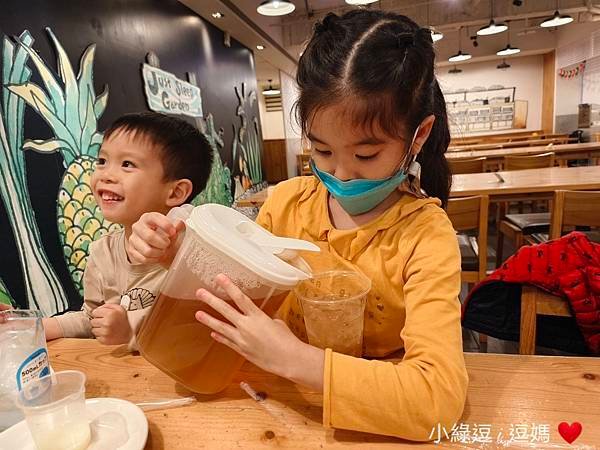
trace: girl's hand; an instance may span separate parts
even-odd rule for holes
[[[174,223],[166,216],[157,212],[150,212],[143,214],[137,222],[132,225],[132,232],[128,240],[128,244],[126,249],[130,262],[137,264],[158,263],[169,269],[178,249],[178,237],[185,228],[185,223],[179,220]]]
[[[196,293],[197,298],[203,301],[231,323],[223,322],[203,311],[196,312],[196,319],[213,330],[210,337],[231,348],[248,360],[264,370],[321,391],[323,387],[324,351],[300,341],[289,329],[283,321],[271,319],[244,294],[226,276],[221,274],[216,279],[217,283],[237,305],[239,311],[227,302],[204,289],[199,289]]]

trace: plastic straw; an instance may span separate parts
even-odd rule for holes
[[[135,403],[144,411],[149,411],[162,409],[166,409],[189,405],[196,401],[196,397],[182,397],[184,398],[172,399],[159,399],[151,401]]]

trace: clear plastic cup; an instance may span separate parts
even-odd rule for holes
[[[83,450],[87,448],[91,439],[90,425],[87,419],[85,404],[85,376],[82,372],[68,370],[54,373],[30,382],[19,393],[17,403],[24,413],[28,427],[38,450]]]
[[[329,271],[314,275],[312,278],[299,282],[294,291],[299,300],[303,313],[308,339],[310,344],[323,349],[330,348],[334,351],[358,357],[362,356],[362,345],[366,297],[371,287],[371,281],[362,274],[351,271]]]

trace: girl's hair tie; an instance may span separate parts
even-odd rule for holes
[[[415,43],[415,34],[413,33],[402,33],[397,36],[397,44],[399,49],[405,49],[414,45]]]
[[[317,22],[315,25],[315,33],[319,34],[327,31],[331,30],[338,18],[338,16],[333,13],[328,13],[321,22]]]

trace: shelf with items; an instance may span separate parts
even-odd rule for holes
[[[516,87],[507,87],[495,86],[487,89],[483,88],[474,88],[470,90],[461,90],[444,93],[452,133],[462,134],[470,132],[503,130],[513,128],[514,124],[515,104],[515,97]]]
[[[578,128],[587,128],[600,126],[600,105],[594,104],[583,103],[578,105]]]

